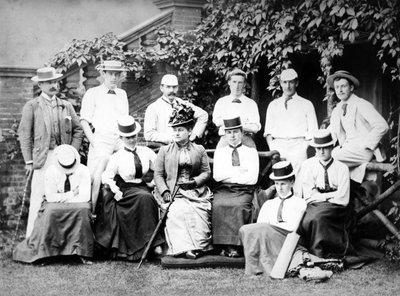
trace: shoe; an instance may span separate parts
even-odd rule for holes
[[[157,256],[161,256],[163,254],[163,250],[162,250],[161,246],[157,246],[153,248],[153,254]]]
[[[233,247],[228,247],[228,257],[235,258],[236,258],[240,257],[239,253],[237,249]]]
[[[193,251],[187,251],[185,255],[187,259],[196,259],[197,257],[197,253]]]

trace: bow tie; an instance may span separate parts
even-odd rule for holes
[[[116,92],[114,90],[110,90],[106,93],[109,94],[117,95],[116,94]]]

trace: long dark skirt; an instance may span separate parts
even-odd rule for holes
[[[233,245],[240,246],[241,244],[239,233],[240,226],[251,223],[252,215],[253,186],[234,184],[228,184],[222,183],[214,190],[214,197],[212,205],[212,227],[213,243],[216,244]]]
[[[17,246],[13,253],[13,260],[31,263],[39,259],[56,256],[71,255],[75,255],[87,257],[93,257],[93,252],[94,238],[91,223],[91,211],[89,203],[50,203],[45,201],[42,204],[31,235]]]
[[[349,237],[346,229],[348,218],[348,211],[347,207],[337,205],[327,202],[320,202],[308,204],[304,218],[299,229],[299,233],[301,236],[300,243],[308,249],[310,253],[323,258],[340,258],[344,256],[349,247]]]
[[[106,249],[107,253],[113,257],[118,257],[125,258],[129,260],[136,260],[140,258],[158,222],[158,211],[156,202],[146,184],[129,184],[122,181],[117,183],[123,193],[123,198],[117,202],[114,198],[114,193],[106,188],[102,190],[103,196],[99,198],[98,216],[95,227],[95,236],[96,242]],[[161,244],[165,241],[159,233],[153,243],[153,247]]]

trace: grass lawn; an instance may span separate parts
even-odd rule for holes
[[[136,269],[137,263],[132,263],[121,261],[96,261],[91,265],[84,265],[73,261],[63,262],[57,262],[47,265],[32,265],[13,262],[9,251],[3,251],[0,255],[0,295],[99,295],[243,295],[345,295],[400,295],[400,265],[384,260],[377,261],[366,266],[359,270],[347,270],[338,274],[334,274],[330,280],[324,283],[306,282],[297,278],[293,278],[282,280],[273,280],[264,276],[245,276],[243,269],[216,268],[194,269],[162,269],[159,263],[144,263],[140,270]]]

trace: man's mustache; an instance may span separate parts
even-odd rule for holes
[[[50,91],[58,91],[58,88],[50,88]]]
[[[172,95],[176,96],[176,92],[171,92],[167,95],[169,96]]]

